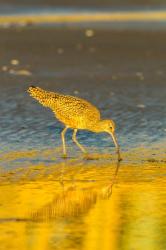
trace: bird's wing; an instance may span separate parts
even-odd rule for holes
[[[60,95],[56,100],[56,105],[53,111],[58,119],[66,124],[67,124],[72,127],[79,127],[83,127],[87,126],[88,123],[94,123],[100,120],[100,113],[98,109],[93,105],[87,101],[80,98],[75,97],[71,96],[65,96]]]
[[[83,99],[80,98],[67,95],[63,95],[58,93],[46,91],[38,87],[32,86],[28,89],[28,91],[32,97],[38,100],[42,105],[51,109],[52,109],[58,119],[66,125],[70,126],[72,128],[88,128],[88,126],[92,125],[93,127],[93,124],[100,120],[100,113],[98,109],[93,105],[87,101]]]

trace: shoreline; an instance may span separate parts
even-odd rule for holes
[[[162,23],[166,21],[166,10],[154,11],[143,11],[141,10],[135,11],[93,11],[80,10],[72,11],[57,11],[48,13],[48,11],[43,12],[34,14],[31,11],[23,13],[11,14],[12,15],[6,14],[0,15],[0,25],[13,23],[16,24],[39,24],[43,23],[47,24],[52,23],[60,23],[64,24],[71,23],[91,23],[95,22],[102,23],[111,23],[128,22],[145,23],[152,22],[158,24]]]

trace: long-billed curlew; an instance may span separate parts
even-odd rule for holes
[[[38,87],[32,86],[28,88],[28,91],[32,97],[36,99],[44,106],[50,108],[54,112],[57,119],[61,121],[65,126],[61,134],[62,138],[63,148],[63,153],[65,157],[66,155],[65,134],[68,128],[70,128],[74,130],[72,138],[73,140],[83,153],[86,153],[86,151],[82,145],[77,141],[76,134],[79,129],[83,129],[98,133],[101,132],[106,132],[111,135],[117,150],[118,160],[121,160],[120,154],[120,150],[115,134],[115,124],[113,120],[101,120],[100,113],[98,109],[86,100],[80,98],[67,95],[63,95],[58,93],[46,91]]]

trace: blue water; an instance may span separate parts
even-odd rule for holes
[[[12,150],[41,149],[60,147],[61,143],[60,133],[64,126],[56,120],[52,112],[43,107],[30,97],[26,91],[29,85],[38,85],[48,90],[61,92],[72,95],[76,95],[90,101],[100,109],[103,118],[112,118],[115,122],[117,126],[116,132],[121,147],[126,150],[138,147],[154,148],[159,145],[166,146],[166,103],[165,64],[165,32],[153,34],[151,41],[148,41],[149,36],[144,33],[116,32],[111,35],[111,30],[103,31],[94,30],[94,37],[90,38],[86,38],[85,29],[78,29],[49,29],[40,27],[35,29],[7,30],[0,30],[1,34],[1,39],[0,54],[2,55],[1,62],[1,69],[7,64],[8,70],[6,71],[1,70],[1,85],[3,87],[0,92],[0,150],[4,152]],[[96,134],[86,131],[79,131],[78,138],[86,146],[108,151],[115,148],[109,135],[105,134]],[[11,73],[10,69],[17,71],[24,68],[30,70],[31,76],[16,75]],[[20,60],[20,64],[17,66],[10,65],[10,60],[14,58]],[[72,131],[67,132],[67,139],[69,146],[73,146],[71,139]],[[59,48],[62,50],[63,54],[58,54]]]
[[[166,107],[165,103],[166,89],[163,84],[148,86],[144,84],[126,84],[124,88],[123,88],[113,83],[103,89],[99,87],[94,97],[93,92],[82,92],[80,95],[94,103],[99,107],[103,116],[107,118],[110,117],[116,121],[117,125],[117,133],[120,145],[124,148],[143,147],[151,147],[157,143],[162,142],[166,134]],[[0,145],[1,149],[6,150],[31,149],[38,149],[51,148],[61,145],[60,133],[63,127],[54,117],[51,111],[44,108],[28,96],[24,89],[19,87],[17,90],[10,89],[1,96]],[[103,133],[101,134],[96,134],[86,131],[80,131],[78,135],[79,139],[84,145],[97,147],[102,149],[106,148],[113,147],[112,141],[109,135]],[[67,134],[67,140],[72,147],[71,137],[72,133],[71,129]],[[113,93],[113,95],[109,96],[108,92]],[[69,94],[75,94],[71,92]]]

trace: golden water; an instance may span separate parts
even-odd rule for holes
[[[49,250],[56,249],[79,249],[94,250],[101,249],[105,250],[130,249],[147,249],[145,250],[165,249],[165,244],[164,240],[165,234],[165,197],[166,193],[165,184],[165,161],[150,160],[137,164],[127,162],[117,163],[115,159],[110,160],[108,156],[93,155],[93,158],[98,160],[88,160],[80,158],[71,158],[57,163],[53,161],[49,166],[46,164],[34,164],[30,162],[30,157],[37,157],[37,152],[25,152],[9,153],[0,158],[15,160],[21,158],[25,158],[29,161],[29,165],[11,169],[7,171],[2,166],[0,177],[1,181],[0,196],[0,233],[1,231],[0,243],[1,249],[24,250],[33,249],[37,250],[45,249]],[[49,151],[44,151],[47,156]]]

